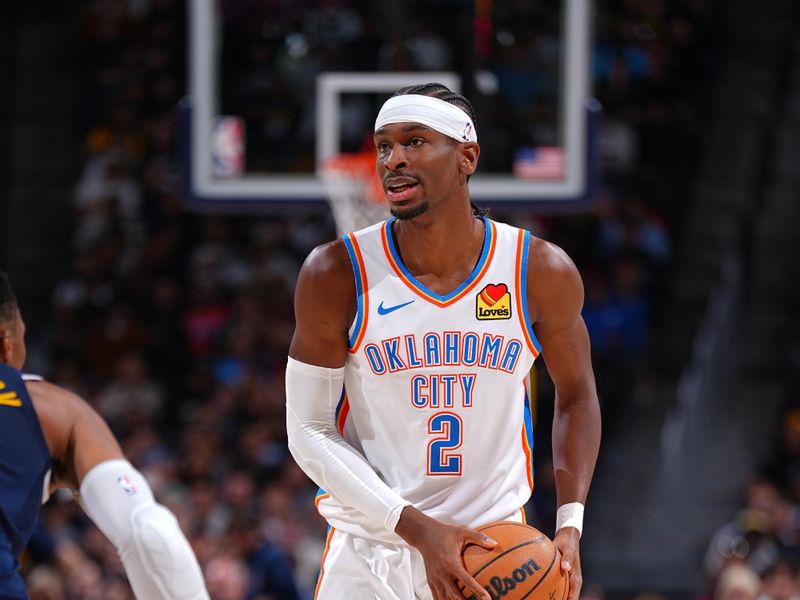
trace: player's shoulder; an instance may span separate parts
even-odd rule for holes
[[[538,279],[545,278],[564,278],[571,279],[580,277],[577,267],[565,250],[553,243],[532,235],[528,253],[528,271],[529,279],[533,277]]]
[[[306,306],[315,311],[344,309],[354,301],[356,294],[353,266],[344,239],[339,239],[319,246],[311,251],[301,267],[295,291],[295,308]]]
[[[344,239],[338,239],[331,242],[319,245],[312,250],[307,257],[304,262],[301,269],[301,277],[326,278],[337,277],[348,271],[351,267],[346,244]]]
[[[62,399],[71,401],[80,398],[77,394],[65,388],[51,382],[40,376],[30,376],[26,374],[24,380],[27,388],[38,395],[50,398]]]
[[[529,311],[536,321],[542,321],[564,313],[579,313],[583,304],[584,291],[582,279],[576,266],[567,253],[557,245],[539,238],[532,238],[529,250],[526,288],[528,296]]]
[[[301,275],[327,278],[331,277],[335,279],[342,275],[346,274],[352,278],[353,262],[360,246],[366,243],[374,242],[380,235],[381,229],[386,222],[384,221],[348,234],[336,240],[317,246],[310,252],[301,269]]]
[[[100,418],[89,403],[79,395],[65,388],[42,379],[25,381],[26,387],[43,432],[54,457],[62,456],[73,439],[77,429],[82,424],[88,424],[96,430],[96,420]]]
[[[88,405],[80,396],[69,390],[40,378],[34,379],[25,379],[26,388],[37,411],[41,416],[43,412],[52,413],[56,413],[62,418],[69,413]]]

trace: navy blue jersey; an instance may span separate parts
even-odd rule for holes
[[[44,481],[51,467],[49,450],[24,382],[21,373],[9,366],[0,364],[0,600],[14,600],[27,598],[22,577],[18,573],[19,557],[32,533],[42,499]]]

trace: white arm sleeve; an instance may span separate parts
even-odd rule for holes
[[[409,503],[391,489],[378,475],[363,455],[345,441],[336,428],[336,409],[342,393],[344,377],[344,368],[333,369],[306,364],[289,357],[286,372],[287,428],[290,452],[304,472],[318,485],[341,502],[354,508],[389,530],[394,531],[403,508]]]
[[[135,596],[140,600],[209,600],[198,562],[173,513],[155,502],[150,487],[142,475],[127,460],[115,459],[99,463],[87,473],[80,485],[80,503],[87,514],[114,545],[122,561]]]

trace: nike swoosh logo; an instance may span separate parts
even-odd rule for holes
[[[377,311],[379,315],[385,315],[404,307],[414,302],[416,300],[413,300],[400,304],[388,307],[383,307],[383,301],[378,305]]]

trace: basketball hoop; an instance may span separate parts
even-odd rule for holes
[[[331,207],[339,236],[364,228],[388,218],[389,211],[382,187],[375,170],[375,155],[373,151],[354,153],[346,153],[335,156],[325,161],[321,169],[321,176],[327,190],[328,200]]]

